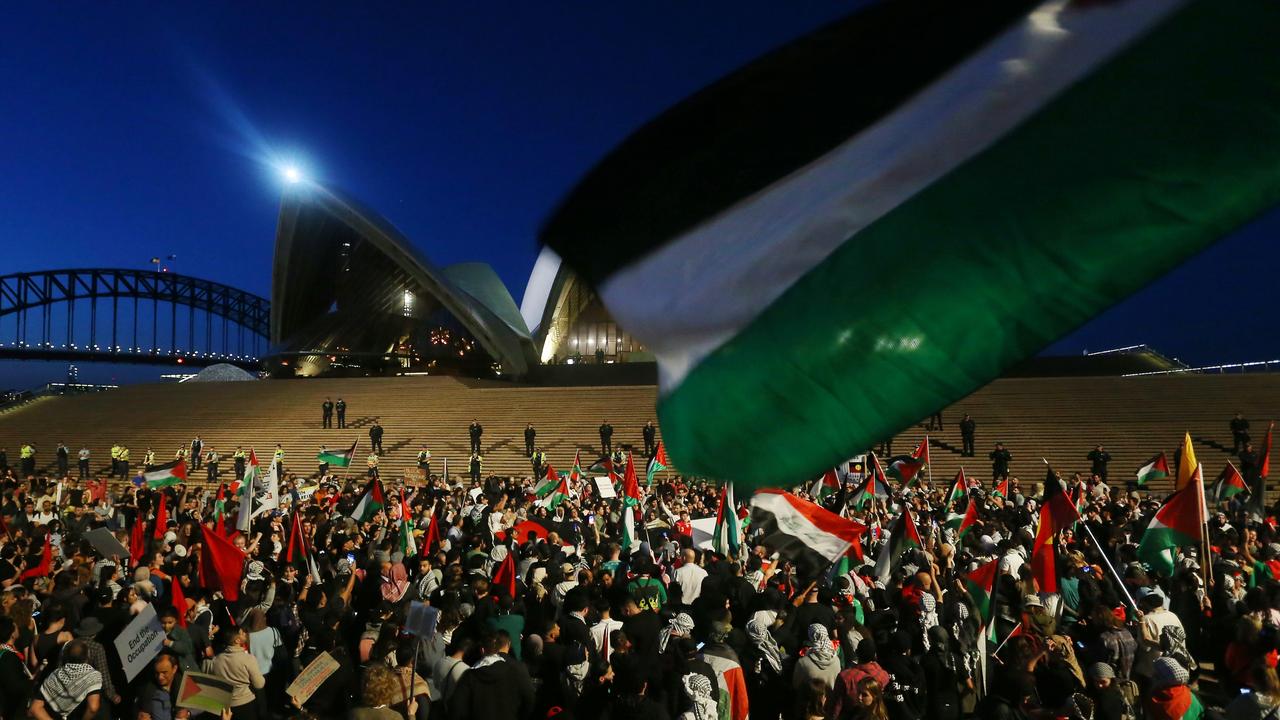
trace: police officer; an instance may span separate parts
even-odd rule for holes
[[[152,448],[148,447],[144,455],[144,467],[146,472],[149,472],[153,470],[155,466],[155,454]]]
[[[186,461],[188,452],[187,447],[184,445],[178,448],[174,455],[174,460],[176,461],[181,460]]]
[[[962,438],[962,451],[961,455],[964,457],[973,457],[975,452],[974,447],[974,438],[976,427],[976,423],[969,414],[965,414],[959,424]]]
[[[203,443],[201,438],[198,434],[191,442],[190,447],[190,458],[193,464],[192,470],[199,470],[201,466],[203,447]]]
[[[112,477],[119,473],[119,455],[121,447],[120,443],[117,442],[112,445],[110,452],[110,473]]]
[[[345,419],[346,409],[346,402],[339,396],[334,406],[337,416],[337,420],[338,428],[342,429],[346,427]]]
[[[469,461],[469,471],[473,483],[479,483],[482,471],[482,465],[483,459],[478,452],[473,452]]]
[[[369,430],[369,437],[373,451],[379,453],[383,453],[382,440],[384,430],[377,420],[375,420]]]
[[[88,479],[90,472],[90,451],[87,446],[81,448],[78,453],[79,475],[81,479]]]
[[[234,477],[237,479],[244,477],[247,457],[241,446],[237,446],[233,454]]]
[[[332,428],[332,419],[334,407],[332,401],[327,397],[322,404],[322,428]]]
[[[281,444],[277,443],[275,449],[273,460],[277,477],[284,477],[284,472],[283,465],[284,453]]]
[[[119,460],[119,479],[122,481],[127,481],[130,470],[130,455],[128,447],[122,445],[120,449]]]
[[[367,456],[368,476],[370,478],[379,478],[379,473],[378,469],[379,463],[379,457],[376,452],[372,452]]]
[[[430,479],[430,463],[432,455],[425,445],[423,445],[417,455],[417,467],[422,471],[424,481]]]
[[[481,448],[481,439],[483,432],[483,426],[474,418],[469,427],[470,449],[473,455],[479,455]]]
[[[531,423],[527,425],[524,431],[525,449],[526,457],[532,457],[535,447],[536,435],[536,431],[533,425]]]
[[[992,465],[993,480],[1004,480],[1009,478],[1009,464],[1011,461],[1011,455],[1009,451],[1005,449],[1002,443],[998,442],[994,445],[994,449],[989,455]]]
[[[1087,459],[1091,461],[1091,474],[1096,476],[1103,482],[1107,482],[1107,466],[1112,456],[1105,450],[1102,444],[1098,444],[1093,451],[1087,455]]]
[[[651,458],[656,452],[656,427],[652,420],[646,422],[642,432],[644,447],[644,454]]]
[[[603,454],[607,455],[611,453],[612,447],[611,440],[613,432],[613,427],[609,424],[607,420],[603,420],[599,428],[599,433]]]
[[[69,451],[65,444],[61,442],[57,445],[56,454],[56,459],[59,477],[65,477],[68,475],[69,463]]]
[[[1242,413],[1237,412],[1234,417],[1230,422],[1230,427],[1233,438],[1233,454],[1238,454],[1243,446],[1250,441],[1249,429],[1250,425],[1249,421],[1243,417]]]
[[[532,455],[532,469],[535,480],[542,478],[546,465],[546,453],[539,448],[536,448]]]
[[[207,481],[212,484],[216,484],[218,479],[218,465],[220,457],[214,448],[210,447],[205,454],[205,461],[207,469]]]

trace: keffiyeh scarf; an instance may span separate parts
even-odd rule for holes
[[[826,627],[816,623],[809,626],[807,636],[807,649],[806,654],[821,670],[829,667],[836,659],[835,651]]]
[[[51,674],[41,686],[41,694],[51,707],[60,715],[65,716],[71,713],[91,693],[100,691],[102,686],[102,674],[89,665],[81,663],[69,663],[60,667]]]
[[[756,669],[758,673],[762,664],[767,663],[775,673],[781,673],[781,662],[780,651],[776,641],[770,632],[767,624],[761,618],[755,617],[747,625],[748,635],[758,656]]]
[[[670,620],[667,626],[660,631],[658,642],[658,647],[660,654],[665,652],[670,638],[674,635],[678,637],[688,637],[694,628],[694,623],[691,617],[685,613],[679,613]]]
[[[683,676],[682,681],[685,694],[689,697],[693,704],[693,713],[695,720],[716,720],[718,716],[717,703],[713,696],[713,688],[709,679],[704,675],[697,673],[690,673]]]

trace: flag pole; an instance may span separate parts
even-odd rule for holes
[[[929,441],[929,436],[926,434],[924,441],[924,445],[925,455],[928,461],[927,463],[928,469],[928,480],[931,491],[933,487],[932,478],[932,470],[931,455]]]
[[[1201,571],[1205,589],[1212,588],[1212,577],[1209,571],[1211,564],[1211,545],[1209,539],[1207,520],[1207,499],[1206,499],[1202,464],[1198,464],[1196,469],[1193,473],[1193,480],[1197,481],[1198,506],[1197,511],[1200,516],[1200,525],[1201,531],[1200,548],[1202,554]]]
[[[1138,607],[1135,601],[1124,584],[1123,580],[1116,570],[1107,556],[1106,552],[1092,531],[1087,522],[1082,521],[1078,524],[1083,527],[1097,548],[1101,557],[1109,570],[1117,582],[1131,606],[1137,611]]]

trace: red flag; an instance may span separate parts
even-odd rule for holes
[[[1058,592],[1056,565],[1056,545],[1055,540],[1057,533],[1079,521],[1080,517],[1075,505],[1063,490],[1057,475],[1050,466],[1047,470],[1045,482],[1044,501],[1040,514],[1040,521],[1033,547],[1031,562],[1033,577],[1036,581],[1041,592]]]
[[[930,465],[929,443],[927,434],[926,436],[912,453],[912,457],[917,460],[921,460],[924,465]]]
[[[160,491],[155,495],[157,507],[155,518],[155,523],[153,533],[153,538],[161,538],[165,533],[167,522],[167,504],[164,492]]]
[[[206,588],[220,590],[226,599],[233,602],[237,600],[246,556],[229,540],[216,532],[204,532],[200,563],[202,578]]]
[[[500,565],[493,578],[493,585],[505,589],[509,597],[516,598],[516,566],[514,557],[514,553],[509,552],[506,557]]]
[[[52,566],[51,534],[46,534],[45,539],[45,543],[42,551],[40,563],[36,566],[27,570],[20,575],[19,582],[23,581],[29,578],[35,578],[44,577],[50,574]]]
[[[424,555],[431,553],[434,548],[438,548],[441,540],[435,506],[433,504],[433,508],[429,518],[429,523],[423,539],[423,546],[419,551]]]
[[[171,589],[170,596],[172,605],[178,613],[177,623],[182,627],[187,627],[187,621],[186,617],[187,613],[186,599],[179,578],[176,574],[171,580]]]
[[[638,505],[641,496],[638,486],[638,480],[635,469],[632,454],[628,451],[627,458],[627,464],[624,477],[623,486],[623,492],[624,500],[628,499],[635,500]]]
[[[146,540],[145,525],[145,519],[139,514],[135,519],[134,526],[132,530],[130,541],[130,550],[131,564],[136,567],[143,556],[145,551]]]
[[[1272,444],[1272,434],[1275,424],[1273,420],[1269,425],[1264,441],[1263,451],[1261,461],[1259,467],[1259,478],[1266,479],[1269,475],[1269,469],[1270,455]]]

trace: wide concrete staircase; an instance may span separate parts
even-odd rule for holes
[[[64,440],[73,452],[86,443],[93,453],[95,470],[106,466],[113,441],[128,444],[135,468],[149,444],[165,462],[197,433],[224,455],[223,473],[231,468],[229,455],[236,445],[255,447],[265,462],[277,442],[284,444],[288,469],[310,475],[319,445],[343,449],[359,438],[355,471],[362,472],[369,447],[368,428],[376,418],[385,428],[382,470],[385,478],[413,467],[418,449],[425,444],[434,454],[433,471],[438,473],[447,457],[451,474],[464,471],[470,448],[466,428],[474,417],[484,425],[483,448],[486,472],[527,475],[531,468],[523,453],[523,427],[532,421],[552,465],[566,470],[580,448],[584,466],[599,457],[598,424],[606,418],[615,426],[614,445],[642,447],[641,426],[654,417],[654,387],[528,387],[503,382],[431,377],[400,378],[287,380],[237,383],[196,383],[130,386],[95,396],[57,397],[0,416],[0,447],[7,447],[11,465],[17,465],[18,447],[28,439],[38,443],[40,467],[52,468],[56,443]],[[1268,418],[1280,416],[1280,375],[1185,375],[1137,377],[1000,379],[944,411],[944,431],[930,433],[934,483],[947,483],[963,463],[967,474],[990,481],[990,465],[985,456],[997,439],[1013,453],[1012,474],[1030,482],[1044,478],[1043,456],[1062,472],[1088,471],[1087,453],[1100,442],[1112,453],[1111,481],[1121,483],[1154,454],[1163,450],[1171,460],[1185,430],[1190,432],[1210,482],[1230,457],[1229,419],[1239,410],[1252,420],[1255,444],[1260,447]],[[322,430],[320,404],[326,397],[348,401],[347,430]],[[977,458],[961,458],[958,421],[966,411],[977,420]],[[922,425],[905,430],[893,440],[894,453],[908,454],[925,434]]]

